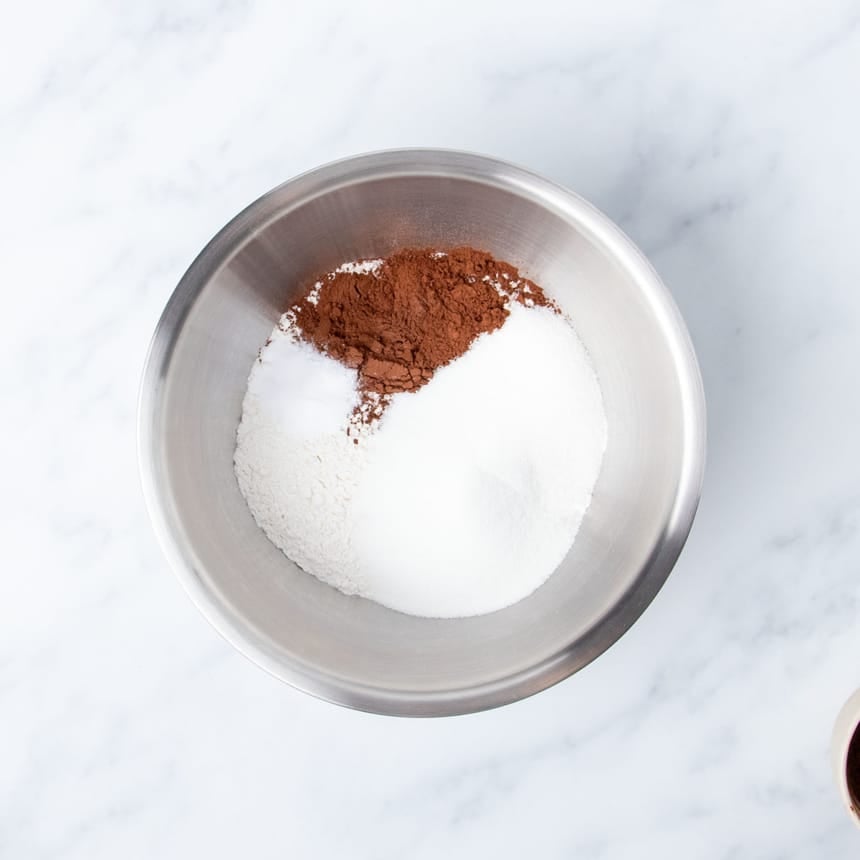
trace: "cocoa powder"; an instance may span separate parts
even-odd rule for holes
[[[555,306],[538,285],[520,275],[516,268],[472,247],[458,247],[442,252],[431,249],[404,249],[386,258],[373,271],[336,271],[314,281],[288,313],[301,336],[326,354],[358,371],[360,393],[375,406],[369,418],[378,417],[391,394],[419,389],[431,379],[435,371],[463,354],[479,335],[499,329],[509,314],[507,307],[512,300],[528,306]]]

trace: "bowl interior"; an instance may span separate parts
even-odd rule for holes
[[[170,552],[202,609],[235,644],[278,675],[310,691],[342,703],[396,713],[451,713],[508,701],[547,686],[592,659],[632,623],[662,583],[686,535],[696,500],[690,501],[701,430],[689,401],[695,362],[673,305],[637,252],[605,219],[577,198],[526,173],[465,157],[429,161],[416,156],[325,169],[282,186],[238,216],[203,252],[181,283],[155,335],[142,402],[142,454],[152,470],[150,501]],[[267,540],[251,518],[231,468],[235,436],[248,374],[259,348],[303,281],[350,259],[383,256],[400,247],[471,244],[512,263],[545,288],[571,316],[598,373],[607,412],[609,436],[602,472],[577,540],[559,570],[534,595],[503,611],[471,619],[439,620],[410,617],[340,593],[301,571]]]

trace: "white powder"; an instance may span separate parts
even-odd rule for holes
[[[285,318],[280,321],[287,331],[276,328],[251,372],[238,431],[234,463],[239,486],[258,524],[275,544],[305,570],[351,594],[357,590],[352,578],[355,568],[352,546],[351,506],[364,464],[363,439],[356,445],[346,432],[349,416],[358,401],[355,372],[296,339]]]
[[[410,614],[447,617],[483,614],[511,604],[530,594],[554,572],[572,544],[596,482],[606,442],[606,423],[598,383],[582,346],[568,322],[547,308],[527,309],[513,303],[510,316],[499,331],[480,337],[462,357],[438,371],[424,389],[395,397],[371,441],[368,468],[356,493],[353,510],[355,554],[372,579],[373,599]]]
[[[376,274],[384,261],[381,258],[377,259],[371,259],[344,263],[336,269],[327,278],[332,279],[336,273],[351,273],[364,274],[371,273]]]
[[[250,373],[235,458],[238,481],[255,518],[271,540],[304,569],[347,593],[356,593],[403,612],[432,617],[458,617],[492,612],[526,597],[550,576],[572,545],[598,475],[607,436],[601,393],[586,353],[567,320],[546,308],[525,308],[513,302],[510,316],[500,329],[480,337],[464,355],[442,369],[419,391],[395,395],[374,430],[347,428],[357,402],[357,374],[295,339],[286,317]]]

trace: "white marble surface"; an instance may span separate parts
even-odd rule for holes
[[[7,454],[0,526],[0,855],[4,858],[472,858],[766,858],[854,856],[860,837],[841,810],[828,768],[828,735],[840,704],[860,681],[860,396],[860,206],[860,3],[854,2],[646,2],[493,4],[438,1],[418,12],[387,4],[193,0],[132,3],[74,0],[8,8],[0,37],[0,188],[2,437]],[[391,720],[342,710],[290,690],[232,652],[189,603],[156,548],[138,492],[134,437],[136,392],[145,349],[159,312],[185,267],[210,236],[249,200],[298,171],[358,151],[406,145],[444,146],[483,151],[527,165],[578,190],[619,221],[652,258],[686,315],[701,361],[709,402],[710,454],[704,501],[689,545],[668,584],[632,632],[593,665],[547,693],[495,712],[439,721]]]

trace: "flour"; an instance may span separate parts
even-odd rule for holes
[[[238,483],[256,520],[271,540],[303,569],[348,594],[358,594],[405,613],[434,617],[457,617],[488,613],[528,596],[552,574],[573,543],[599,472],[608,433],[599,386],[586,352],[568,321],[552,309],[511,303],[509,318],[499,330],[480,336],[464,354],[440,370],[419,391],[394,394],[377,424],[359,424],[354,418],[359,402],[357,373],[298,340],[289,315],[284,316],[252,369],[237,438],[235,466]]]
[[[305,570],[347,593],[357,593],[350,510],[365,462],[364,438],[346,435],[350,416],[357,403],[356,373],[296,339],[287,319],[283,317],[251,371],[238,432],[234,463],[238,483],[254,517],[271,541]]]

